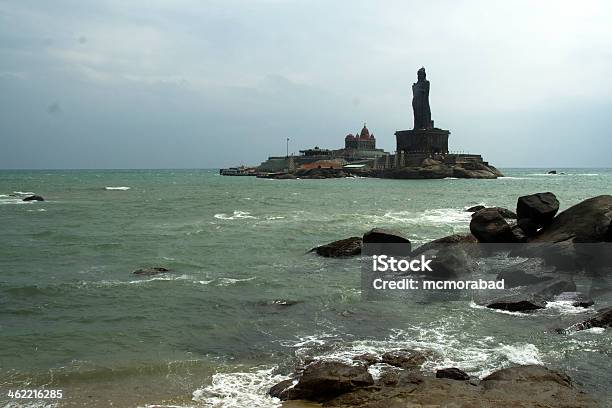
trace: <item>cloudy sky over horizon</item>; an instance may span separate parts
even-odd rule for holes
[[[291,138],[291,151],[314,146],[341,148],[345,134],[355,132],[366,122],[383,149],[394,151],[394,130],[412,128],[411,88],[418,68],[425,65],[431,85],[432,117],[438,127],[451,130],[450,149],[479,153],[498,167],[611,167],[612,77],[612,4],[604,1],[506,1],[282,1],[110,0],[0,1],[0,168],[209,168],[241,164],[257,164],[270,155],[284,155],[286,137]]]

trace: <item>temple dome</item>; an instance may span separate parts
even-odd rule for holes
[[[345,140],[352,140],[356,138],[351,134],[348,134],[347,136],[346,134]]]
[[[364,125],[360,133],[360,139],[368,139],[370,138],[370,134],[368,129],[367,128],[365,122]]]

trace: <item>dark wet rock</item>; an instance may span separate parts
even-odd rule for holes
[[[482,243],[508,243],[517,242],[517,240],[510,225],[497,209],[491,208],[486,208],[473,214],[470,224],[470,232]]]
[[[473,206],[465,210],[467,212],[476,212],[485,208],[485,206],[483,205],[475,205],[477,206]]]
[[[375,228],[363,234],[363,243],[368,255],[375,254],[400,255],[409,255],[411,251],[411,241],[400,232],[394,230],[379,228]]]
[[[581,322],[575,324],[571,326],[566,329],[558,329],[557,332],[564,334],[588,329],[596,327],[603,328],[608,328],[612,327],[612,307],[608,307],[603,309],[598,310],[594,316]]]
[[[545,308],[546,302],[542,297],[531,294],[524,294],[515,294],[503,296],[495,299],[486,304],[486,308],[515,312],[527,312]]]
[[[275,310],[279,311],[290,307],[298,304],[303,302],[297,300],[283,299],[274,299],[272,300],[264,300],[256,302],[255,305],[263,309],[266,309],[271,311],[275,311]]]
[[[549,242],[556,243],[568,241],[578,243],[612,242],[612,195],[601,195],[583,201],[580,203],[571,207],[557,215],[550,224],[541,230],[530,242]]]
[[[502,270],[497,276],[498,280],[504,279],[505,287],[510,288],[520,286],[536,284],[553,279],[556,268],[552,266],[546,266],[541,258],[533,258],[510,266]]]
[[[149,268],[145,268],[139,269],[133,272],[133,274],[141,276],[149,276],[170,272],[170,270],[166,268],[162,267],[151,267]]]
[[[339,240],[313,248],[310,252],[316,252],[318,255],[326,257],[348,257],[360,255],[362,250],[362,237],[350,237],[350,238]]]
[[[436,371],[436,378],[445,378],[462,381],[466,381],[470,379],[469,375],[463,371],[457,368],[451,367],[453,368],[448,368],[440,369]]]
[[[594,305],[594,301],[581,292],[570,291],[566,292],[563,292],[554,297],[554,301],[571,302],[572,306],[576,307],[580,307],[587,308]]]
[[[385,352],[381,357],[382,362],[393,366],[405,369],[413,369],[418,368],[429,359],[433,358],[434,354],[430,351],[424,351],[404,349]]]
[[[540,226],[536,223],[530,218],[522,218],[517,221],[517,226],[521,228],[525,234],[526,236],[531,237],[535,236]]]
[[[22,201],[28,202],[31,201],[45,201],[43,197],[39,195],[31,195],[22,199]]]
[[[546,174],[550,174],[553,175],[557,174],[557,171],[555,170],[551,170]]]
[[[512,232],[515,242],[520,243],[524,243],[528,242],[529,237],[528,236],[521,227],[520,227],[516,224],[511,226]]]
[[[362,362],[369,366],[370,365],[376,364],[380,362],[381,361],[379,357],[377,355],[369,353],[363,353],[365,354],[358,355],[353,357],[352,359],[353,361]]]
[[[270,388],[269,392],[268,392],[270,396],[275,397],[281,399],[285,399],[287,398],[282,398],[288,394],[287,390],[293,386],[293,380],[289,379],[280,382]]]
[[[274,390],[275,395],[282,400],[304,399],[309,401],[324,402],[344,393],[349,392],[361,387],[366,387],[374,384],[374,380],[368,371],[366,365],[351,365],[336,361],[322,360],[318,360],[305,367],[296,385],[291,388],[289,382],[285,381],[283,385],[277,384],[270,391]]]
[[[551,223],[559,208],[559,202],[554,194],[550,192],[546,192],[544,193],[538,193],[519,197],[517,203],[517,213],[518,219],[528,219],[539,228],[550,224]]]

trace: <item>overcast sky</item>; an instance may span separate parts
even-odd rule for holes
[[[289,136],[291,152],[310,147],[340,148],[347,133],[355,133],[366,122],[381,148],[394,151],[396,130],[412,128],[411,89],[418,68],[425,65],[431,85],[430,100],[435,126],[451,130],[450,149],[479,153],[498,167],[612,167],[612,2],[587,1],[312,1],[95,0],[0,1],[0,168],[209,168],[242,164],[258,164],[269,155],[285,155],[285,140]]]

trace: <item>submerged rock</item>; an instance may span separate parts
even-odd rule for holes
[[[170,271],[169,269],[162,267],[149,267],[151,268],[147,268],[139,269],[133,272],[133,274],[141,276],[148,276],[155,275],[168,272]]]
[[[45,201],[45,200],[42,196],[38,195],[31,195],[22,199],[22,201],[28,202],[31,201]]]
[[[575,324],[565,329],[558,329],[557,332],[564,334],[571,333],[571,332],[584,330],[596,327],[601,328],[608,328],[612,327],[612,307],[606,307],[608,308],[601,309],[592,317],[588,319],[581,322]]]
[[[318,255],[326,257],[347,257],[356,256],[361,254],[363,242],[361,237],[352,237],[336,241],[316,247],[310,250],[310,252],[316,252]]]

